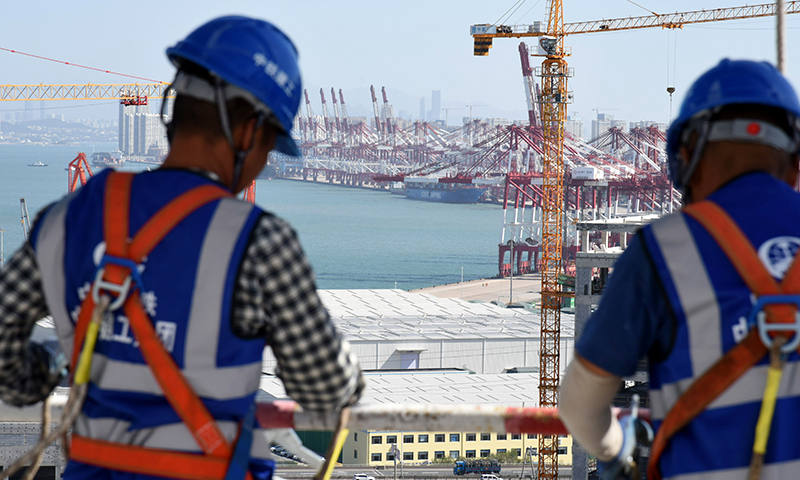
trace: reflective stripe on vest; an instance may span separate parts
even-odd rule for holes
[[[722,349],[720,335],[720,316],[719,307],[716,302],[707,300],[716,298],[716,294],[704,267],[703,261],[683,215],[678,213],[667,216],[652,224],[651,228],[661,250],[679,297],[685,316],[693,320],[686,323],[689,330],[689,353],[693,373],[692,377],[673,384],[662,385],[660,389],[650,391],[652,409],[651,414],[653,419],[661,421],[683,391],[690,384],[722,355]]]
[[[48,303],[48,307],[55,323],[63,327],[56,330],[60,346],[68,359],[72,357],[74,327],[70,319],[65,299],[66,287],[64,267],[66,215],[69,203],[77,193],[73,193],[63,199],[52,207],[44,218],[37,237],[36,258],[42,272],[42,286]]]
[[[88,438],[102,439],[106,441],[155,449],[167,449],[185,452],[200,453],[196,442],[184,423],[175,423],[157,427],[131,430],[131,423],[123,420],[110,418],[89,418],[81,414],[76,421],[73,429],[76,434]],[[265,434],[266,430],[256,428],[253,432],[253,443],[251,447],[251,457],[266,459],[272,458],[270,451],[271,446]],[[227,421],[217,421],[218,426],[227,440],[232,443],[236,437],[239,426],[237,422]]]

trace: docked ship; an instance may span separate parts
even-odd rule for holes
[[[403,183],[404,182],[391,182],[389,185],[389,190],[391,194],[404,195],[405,195],[405,187]]]
[[[445,183],[439,183],[437,179],[417,179],[417,180],[406,178],[404,182],[405,184],[405,194],[407,198],[411,199],[447,203],[459,203],[463,204],[476,203],[486,191],[486,189],[469,184]]]
[[[107,152],[97,152],[92,154],[92,166],[99,168],[104,168],[108,167],[117,168],[124,166],[125,162],[124,158],[118,157],[114,157],[111,153]]]

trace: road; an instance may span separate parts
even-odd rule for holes
[[[484,279],[445,285],[414,290],[411,292],[426,293],[442,298],[461,298],[465,300],[486,301],[498,300],[508,304],[510,295],[513,291],[513,302],[540,303],[541,274],[537,273],[513,277],[513,290],[512,287],[512,280],[508,278]]]
[[[480,480],[478,475],[457,476],[452,473],[452,465],[439,465],[434,464],[425,466],[406,466],[402,470],[398,464],[397,479],[411,480],[415,479],[428,480],[446,479],[451,480]],[[359,473],[373,476],[378,480],[388,480],[394,478],[392,467],[380,468],[359,466],[338,466],[333,470],[332,479],[347,480],[351,479],[354,474]],[[315,474],[311,468],[302,466],[294,467],[279,466],[277,470],[278,476],[289,479],[309,479]],[[522,464],[514,464],[512,465],[503,465],[499,476],[504,480],[515,480],[520,478]],[[571,478],[571,466],[559,466],[559,478]],[[531,479],[530,465],[526,465],[525,479]]]

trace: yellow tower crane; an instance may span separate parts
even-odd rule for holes
[[[673,29],[689,24],[773,16],[777,13],[777,4],[766,4],[614,19],[572,23],[563,23],[563,0],[547,0],[548,21],[544,30],[539,22],[532,25],[477,24],[470,27],[474,41],[474,56],[487,56],[495,38],[539,37],[538,54],[546,57],[537,73],[541,78],[542,94],[543,158],[542,243],[541,271],[542,275],[542,303],[541,310],[539,407],[556,407],[560,372],[560,314],[562,291],[557,279],[562,269],[564,202],[564,165],[563,158],[564,124],[567,117],[567,104],[572,102],[572,94],[568,89],[567,79],[573,75],[565,59],[572,52],[564,46],[564,37],[571,34],[602,32],[658,27]],[[538,439],[538,478],[554,480],[558,477],[558,437],[540,435]],[[785,2],[785,14],[800,13],[800,1]]]

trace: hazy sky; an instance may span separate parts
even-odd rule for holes
[[[170,81],[174,72],[163,51],[205,20],[219,15],[237,13],[266,18],[283,28],[299,47],[302,72],[316,113],[320,113],[319,87],[343,89],[350,112],[371,107],[366,92],[369,85],[386,86],[396,113],[403,109],[416,118],[420,99],[424,95],[429,109],[431,90],[441,90],[443,107],[460,108],[449,113],[450,124],[460,123],[460,117],[469,115],[467,104],[490,105],[473,109],[474,117],[503,114],[524,119],[525,103],[518,50],[519,39],[496,39],[488,57],[473,57],[469,28],[471,24],[497,22],[516,1],[437,0],[367,1],[359,0],[229,1],[41,1],[33,0],[25,2],[4,1],[0,25],[0,47],[7,48],[158,80]],[[668,122],[671,104],[665,87],[675,85],[673,116],[691,80],[724,57],[775,61],[775,18],[720,22],[686,27],[677,31],[654,29],[575,35],[566,39],[574,54],[567,60],[576,73],[570,84],[576,102],[568,108],[589,124],[597,108],[620,119]],[[129,83],[135,81],[0,51],[0,84]],[[649,13],[627,0],[564,0],[565,20],[571,22],[644,15]],[[636,0],[641,6],[659,13],[737,6],[736,0]],[[800,15],[787,16],[788,76],[794,85],[800,85],[800,60],[792,45],[799,45]],[[527,0],[506,24],[527,24],[544,19],[546,0]],[[48,102],[48,113],[63,113],[68,117],[90,116],[99,107],[89,108],[90,100],[71,109],[59,108],[76,104]],[[111,101],[100,113],[109,119],[116,117],[116,108]],[[23,107],[17,103],[2,102],[1,111]],[[539,64],[542,59],[533,56],[532,64]]]

